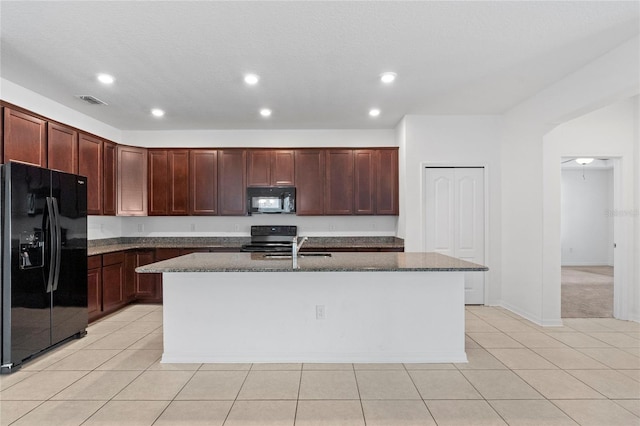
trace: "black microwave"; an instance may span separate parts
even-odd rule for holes
[[[295,187],[247,187],[247,196],[248,216],[256,213],[279,214],[291,214],[295,213]]]

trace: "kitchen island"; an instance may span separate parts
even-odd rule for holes
[[[260,253],[196,253],[136,268],[137,273],[163,273],[164,327],[164,349],[162,362],[171,363],[258,363],[262,362],[389,363],[466,362],[464,339],[464,273],[487,271],[486,267],[435,253],[331,253],[327,256],[316,253],[303,255],[297,260],[297,269],[292,269],[292,259],[273,257]]]

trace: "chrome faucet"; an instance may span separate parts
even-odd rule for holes
[[[308,240],[308,237],[303,237],[298,243],[298,238],[296,235],[292,240],[292,268],[294,269],[298,269],[297,260],[299,251],[304,243]]]

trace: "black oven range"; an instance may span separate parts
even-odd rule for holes
[[[242,246],[241,252],[280,252],[287,253],[292,251],[292,242],[295,236],[297,239],[297,226],[281,225],[275,225],[271,226],[265,225],[256,225],[251,227],[251,242]]]

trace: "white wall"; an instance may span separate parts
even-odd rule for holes
[[[544,137],[543,152],[544,159],[545,207],[544,213],[547,230],[544,255],[544,282],[554,289],[560,289],[561,240],[559,236],[552,234],[552,229],[561,229],[561,173],[560,162],[563,157],[585,157],[610,158],[614,160],[614,182],[612,186],[619,189],[613,195],[619,204],[613,206],[614,237],[616,245],[614,260],[615,273],[614,306],[614,315],[625,319],[634,317],[640,305],[637,295],[639,291],[640,279],[636,274],[634,263],[634,237],[638,225],[634,207],[638,204],[635,195],[640,182],[634,178],[640,165],[635,158],[637,147],[640,142],[636,131],[638,124],[638,96],[636,95],[576,118],[556,127]]]
[[[561,216],[562,266],[608,265],[613,266],[613,226],[614,218],[612,214],[613,208],[613,169],[592,169],[585,165],[585,170],[576,169],[562,170],[561,201]]]
[[[374,147],[397,146],[394,129],[378,129],[374,130],[362,129],[321,129],[299,130],[211,130],[171,131],[122,131],[122,143],[135,146],[150,147],[281,147],[309,148],[318,147]]]
[[[401,162],[400,167],[400,196],[402,208],[398,222],[398,235],[405,237],[405,251],[425,251],[424,202],[422,183],[422,174],[425,166],[484,166],[486,171],[488,213],[486,262],[490,269],[486,276],[486,284],[488,288],[488,304],[495,304],[500,299],[501,213],[500,181],[501,177],[500,151],[501,121],[500,116],[425,116],[407,115],[397,128],[399,140]]]
[[[515,312],[540,324],[560,325],[560,156],[544,154],[544,136],[556,125],[599,108],[638,94],[639,90],[638,70],[640,38],[634,38],[550,86],[506,113],[504,119],[501,156],[502,190],[502,305]],[[633,173],[634,166],[632,158],[628,168]],[[636,191],[632,182],[632,194]]]
[[[5,79],[0,78],[0,99],[31,111],[55,121],[63,123],[97,135],[115,142],[120,142],[122,138],[122,132],[118,129],[101,122],[23,87],[15,84]]]

